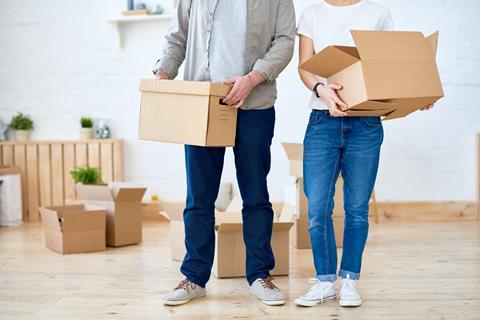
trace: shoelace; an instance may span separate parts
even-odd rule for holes
[[[183,279],[179,284],[174,290],[178,290],[182,289],[187,291],[188,294],[191,287],[192,289],[192,290],[196,288],[196,285],[188,280],[189,279]]]
[[[267,278],[263,279],[260,279],[260,281],[263,287],[263,288],[267,289],[278,290],[280,289],[274,285],[272,281],[273,279],[273,278]]]

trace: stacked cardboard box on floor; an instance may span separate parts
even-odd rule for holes
[[[216,277],[220,278],[241,277],[245,276],[245,266],[246,252],[243,239],[241,207],[242,203],[240,197],[235,197],[224,213],[216,210],[215,217],[216,245],[213,272]],[[271,243],[275,257],[276,265],[270,274],[275,275],[288,275],[289,271],[289,231],[294,224],[289,221],[278,221],[279,212],[283,209],[280,205],[274,204],[276,217],[273,227],[273,231]],[[178,261],[182,261],[186,253],[184,242],[185,235],[183,221],[183,211],[180,204],[176,205],[163,204],[166,210],[163,214],[170,220],[171,240],[171,255],[173,260]]]
[[[295,224],[291,231],[291,242],[292,246],[298,249],[306,249],[311,248],[311,244],[308,230],[309,226],[308,221],[308,200],[304,192],[303,167],[303,145],[298,143],[282,143],[284,149],[289,160],[290,170],[290,175],[296,178],[295,185],[295,201],[294,205],[295,211]],[[332,216],[337,247],[342,247],[343,243],[344,223],[343,196],[343,181],[340,176],[336,183],[334,201],[334,210]]]
[[[76,184],[77,197],[86,204],[96,205],[105,208],[107,212],[107,216],[106,235],[107,245],[115,247],[133,244],[139,244],[142,240],[142,211],[141,200],[147,188],[131,187],[116,183],[111,183],[107,185],[90,185]]]
[[[141,98],[139,133],[140,139],[203,146],[233,146],[235,142],[237,115],[237,109],[223,105],[222,100],[231,90],[231,86],[206,82],[163,80],[143,79],[140,84]]]
[[[63,206],[40,208],[41,217],[44,230],[46,247],[61,254],[101,251],[106,250],[106,217],[107,213],[105,208],[89,205],[72,205],[70,206]]]

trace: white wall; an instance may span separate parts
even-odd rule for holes
[[[160,50],[168,22],[153,22],[128,25],[125,29],[125,49],[119,50],[116,30],[105,21],[117,15],[124,9],[126,1],[112,0],[95,1],[91,0],[18,0],[14,1],[0,1],[0,118],[7,122],[17,110],[30,114],[36,123],[33,139],[74,139],[78,137],[78,119],[84,115],[108,119],[114,136],[126,139],[125,159],[127,180],[158,186],[162,198],[184,199],[183,146],[138,141],[137,136],[137,120],[139,100],[138,81],[141,77],[151,77],[150,69]],[[480,43],[477,39],[480,29],[476,13],[480,11],[480,2],[473,0],[378,0],[391,9],[398,30],[418,30],[428,33],[439,29],[441,34],[438,61],[446,95],[433,110],[427,113],[417,113],[406,118],[385,123],[385,140],[376,194],[380,200],[473,200],[475,196],[475,168],[474,133],[480,131],[480,113],[475,94],[480,85],[480,65],[479,61]],[[269,181],[272,199],[278,200],[283,197],[283,185],[288,179],[288,163],[280,145],[280,141],[302,141],[308,114],[306,107],[309,94],[300,84],[296,74],[296,56],[279,81],[276,136],[272,150],[273,158],[272,170]],[[231,152],[228,153],[223,180],[233,181],[235,177]],[[295,0],[298,16],[307,5],[321,0]],[[171,10],[171,0],[163,0],[167,10]],[[153,5],[160,1],[154,1],[144,1]]]

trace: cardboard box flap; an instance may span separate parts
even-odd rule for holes
[[[282,145],[286,153],[289,160],[303,160],[303,144],[299,143],[289,143],[283,142]]]
[[[69,211],[63,213],[62,232],[68,232],[102,230],[105,228],[106,220],[106,210],[90,210],[82,212]]]
[[[372,100],[368,100],[355,106],[349,109],[347,111],[354,110],[354,111],[361,110],[371,111],[376,110],[388,110],[392,111],[396,108],[394,103],[387,101]]]
[[[183,212],[173,211],[168,211],[168,209],[165,211],[161,211],[160,214],[166,218],[171,221],[183,221]]]
[[[142,199],[146,191],[146,188],[118,188],[116,191],[115,197],[115,201],[122,202],[141,202]]]
[[[49,209],[50,208],[39,208],[44,228],[47,229],[55,231],[61,232],[60,217],[57,211]]]
[[[222,223],[215,226],[216,231],[219,232],[241,232],[243,229],[243,224],[241,223],[233,223],[230,222],[226,223]]]
[[[431,35],[427,37],[427,40],[430,46],[433,50],[434,54],[434,56],[436,56],[438,44],[439,32],[437,31],[431,34]]]
[[[356,49],[351,47],[337,46],[328,46],[313,57],[299,66],[299,68],[314,74],[327,78],[333,75],[351,65],[359,61],[358,55]]]
[[[392,31],[373,31],[351,30],[352,37],[355,43],[362,61],[368,59],[392,60],[393,59],[434,59],[434,55],[432,50],[426,39],[422,33],[418,32]]]
[[[287,231],[291,229],[291,227],[295,224],[292,222],[274,222],[273,225],[273,231]]]
[[[92,185],[76,184],[76,189],[78,198],[82,200],[101,201],[115,201],[111,190],[107,185]]]
[[[195,81],[178,81],[166,80],[146,79],[142,79],[140,85],[140,91],[145,92],[151,92],[170,93],[190,95],[196,95],[225,97],[231,89],[231,87],[227,85],[221,84],[213,84],[209,82]]]

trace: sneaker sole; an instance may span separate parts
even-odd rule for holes
[[[193,300],[207,296],[205,295],[207,294],[203,294],[198,296],[197,296],[190,299],[180,300],[164,300],[163,303],[166,306],[177,306],[185,304]]]
[[[295,304],[299,305],[297,306],[308,307],[312,307],[322,303],[324,303],[331,300],[335,300],[336,299],[336,295],[335,295],[324,298],[323,300],[307,300],[301,299],[299,298],[295,299]]]
[[[343,307],[357,307],[361,305],[362,304],[362,300],[361,299],[359,300],[339,300],[339,305]]]
[[[250,293],[251,296],[259,300],[263,303],[270,306],[280,306],[285,304],[286,303],[286,299],[282,300],[263,300],[252,293]]]

